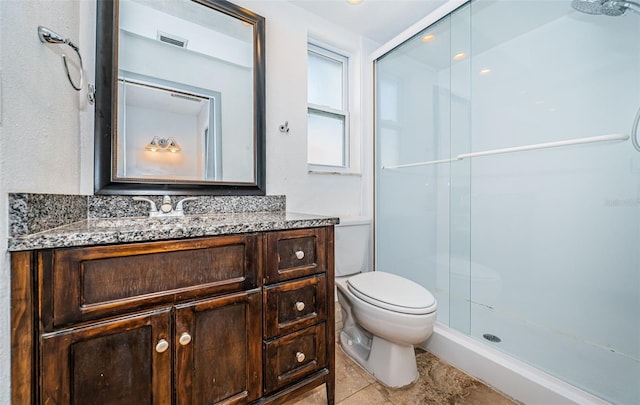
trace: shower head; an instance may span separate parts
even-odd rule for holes
[[[573,0],[570,5],[578,11],[589,14],[596,15],[619,16],[623,15],[627,10],[631,10],[640,14],[640,4],[633,1],[603,0]]]
[[[618,16],[624,14],[628,9],[634,12],[640,14],[640,3],[632,1],[625,1],[612,0],[606,1],[603,5],[603,14],[608,15],[614,16]]]
[[[615,5],[616,2],[609,1],[602,5],[601,14],[614,17],[623,15],[626,12],[627,8],[625,7]]]

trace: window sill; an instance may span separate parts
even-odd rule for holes
[[[308,174],[319,175],[335,175],[354,176],[361,177],[363,173],[350,171],[345,171],[326,169],[321,169],[309,168],[308,170]]]

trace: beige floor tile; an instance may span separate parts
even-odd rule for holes
[[[346,365],[342,367],[336,367],[336,390],[335,397],[337,402],[341,401],[366,387],[372,383],[360,374],[352,365]]]
[[[338,346],[336,352],[336,405],[440,405],[444,404],[459,405],[516,405],[517,403],[504,396],[459,370],[442,361],[430,353],[418,350],[416,356],[420,377],[418,381],[408,387],[397,389],[385,387],[347,356]],[[310,392],[294,400],[287,402],[286,405],[326,405],[326,390],[324,384]]]
[[[338,344],[335,349],[335,358],[336,368],[344,368],[353,364],[351,360],[347,358],[346,354],[344,354],[344,353]]]
[[[374,385],[370,385],[365,388],[355,393],[344,400],[337,403],[337,405],[394,405],[394,403],[389,401],[381,392],[374,387]]]
[[[326,389],[324,384],[301,396],[287,402],[283,405],[327,405]]]
[[[335,328],[335,342],[338,343],[339,343],[340,334],[342,330],[343,325],[342,322],[338,322],[340,323],[336,323]]]
[[[336,347],[336,363],[344,364],[345,367],[350,366],[352,369],[352,371],[357,373],[369,383],[372,383],[376,381],[376,379],[357,363],[346,354],[338,344]]]
[[[406,388],[392,389],[378,384],[374,385],[395,405],[412,405],[416,404],[435,405],[445,404],[484,405],[515,405],[514,402],[496,392],[472,377],[442,361],[430,353],[421,351],[416,356],[420,378],[416,383]]]

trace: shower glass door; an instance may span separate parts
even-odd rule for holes
[[[399,164],[445,159],[450,155],[451,114],[450,107],[451,93],[450,89],[451,77],[449,46],[451,31],[451,18],[447,17],[413,40],[405,43],[376,64],[377,161],[376,226],[376,269],[399,274],[430,288],[438,302],[440,320],[449,323],[449,239],[450,225],[449,164],[394,168]],[[439,46],[424,47],[431,42]]]
[[[583,14],[571,8],[571,1],[476,1],[465,5],[376,61],[376,269],[396,273],[415,280],[433,292],[438,301],[439,321],[602,398],[618,404],[640,404],[640,154],[624,136],[630,134],[640,100],[640,15],[629,10],[620,17]],[[503,148],[520,148],[504,153]]]

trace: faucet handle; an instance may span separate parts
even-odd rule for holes
[[[183,212],[183,202],[192,200],[196,200],[199,198],[195,197],[189,197],[181,200],[177,203],[175,211],[182,215]]]
[[[166,214],[170,213],[173,209],[170,196],[166,195],[163,198],[163,199],[162,203],[160,207],[160,211],[165,214]]]
[[[138,201],[144,201],[149,203],[150,204],[150,208],[149,215],[152,216],[156,214],[157,214],[158,210],[157,211],[156,205],[154,201],[148,198],[142,197],[133,197],[133,200]]]

